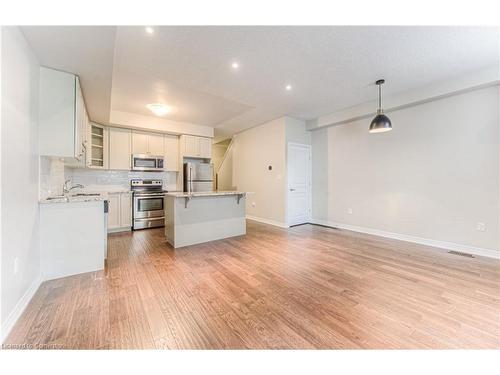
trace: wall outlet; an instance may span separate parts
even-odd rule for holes
[[[347,210],[348,214],[352,214],[353,212],[352,208],[348,208]]]
[[[479,222],[476,225],[476,230],[481,232],[485,232],[486,230],[486,228],[485,223]]]
[[[13,273],[15,276],[18,273],[19,269],[19,259],[17,256],[14,260]]]
[[[252,202],[251,205],[252,207],[256,207],[256,203],[254,202]]]

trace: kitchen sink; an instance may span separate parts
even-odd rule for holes
[[[68,197],[64,196],[55,196],[53,197],[47,197],[46,200],[60,200],[65,199],[63,200],[68,200]]]
[[[102,194],[98,193],[76,193],[78,194],[73,194],[72,197],[76,197],[93,196],[99,196]]]

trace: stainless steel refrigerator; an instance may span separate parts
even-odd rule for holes
[[[188,162],[184,164],[183,172],[184,174],[184,192],[200,192],[213,191],[213,164],[209,163],[200,163]]]

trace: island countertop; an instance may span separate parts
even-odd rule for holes
[[[246,192],[236,191],[210,191],[206,192],[194,192],[190,193],[186,192],[175,192],[167,193],[164,195],[168,197],[181,198],[204,197],[212,196],[216,196],[239,195],[246,195]]]

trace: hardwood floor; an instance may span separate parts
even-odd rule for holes
[[[429,348],[500,348],[500,261],[481,257],[471,258],[449,254],[444,250],[373,236],[309,225],[295,227],[287,230],[248,221],[248,235],[174,250],[165,242],[162,229],[110,235],[108,267],[105,272],[89,273],[43,283],[3,347],[106,349],[110,348],[221,349],[266,349]]]

